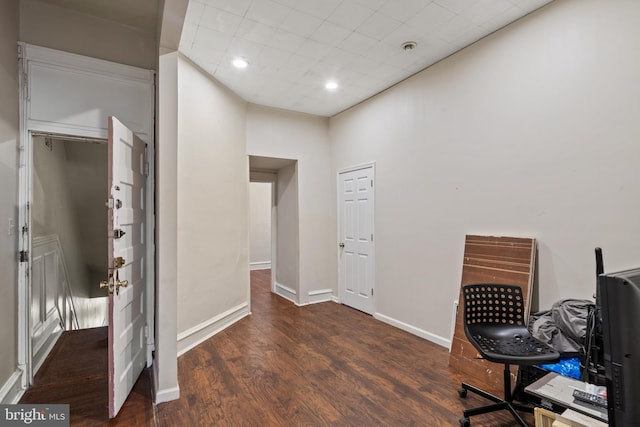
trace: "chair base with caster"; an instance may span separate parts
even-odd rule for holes
[[[534,408],[530,406],[517,403],[513,401],[513,394],[510,388],[510,371],[508,363],[504,370],[505,380],[505,398],[501,398],[463,382],[458,392],[460,397],[465,398],[469,391],[495,403],[488,405],[463,411],[463,417],[459,419],[460,427],[471,427],[470,417],[501,410],[508,410],[522,427],[529,427],[517,411],[521,411],[529,413],[534,413]]]

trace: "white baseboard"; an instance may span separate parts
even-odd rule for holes
[[[0,404],[16,404],[22,396],[24,394],[24,390],[21,385],[22,381],[22,371],[16,370],[8,379],[5,383],[0,389]]]
[[[269,261],[263,261],[259,262],[251,262],[250,265],[250,271],[258,270],[271,269],[271,262]]]
[[[331,298],[332,301],[339,304],[341,303],[339,297],[335,295],[332,295]]]
[[[179,399],[180,395],[180,391],[179,386],[166,389],[159,389],[158,380],[159,376],[157,372],[157,366],[158,366],[155,362],[153,365],[153,369],[154,387],[153,392],[154,396],[154,404],[158,404],[170,401]]]
[[[403,322],[380,313],[375,313],[373,317],[383,322],[425,339],[441,346],[448,348],[450,348],[451,344],[451,340],[442,337]]]
[[[322,290],[311,291],[308,293],[309,297],[309,304],[321,303],[322,302],[332,301],[333,297],[333,293],[332,289],[324,289]]]
[[[154,404],[158,404],[171,401],[176,400],[180,398],[180,391],[179,387],[169,388],[171,389],[161,390],[156,390],[154,394],[155,394]]]
[[[43,344],[41,349],[33,355],[32,359],[32,363],[33,375],[35,376],[38,371],[53,348],[57,342],[61,335],[63,331],[58,327],[49,335],[47,339]]]
[[[285,298],[289,300],[295,304],[298,305],[297,298],[297,294],[296,290],[292,289],[281,284],[276,282],[275,285],[275,292],[276,294]]]
[[[245,302],[192,328],[188,330],[178,334],[177,351],[178,357],[229,326],[250,314],[249,309],[249,304]]]

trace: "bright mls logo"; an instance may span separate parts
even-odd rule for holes
[[[65,404],[46,405],[40,404],[19,404],[15,405],[0,405],[0,427],[19,426],[65,427],[69,427],[69,405]]]

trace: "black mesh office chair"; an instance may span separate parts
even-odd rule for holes
[[[462,294],[464,302],[464,328],[466,336],[484,359],[504,365],[504,398],[500,398],[463,382],[459,391],[460,397],[466,397],[468,390],[494,402],[493,404],[464,411],[459,425],[469,427],[471,423],[469,417],[505,409],[510,411],[521,426],[528,427],[516,410],[534,412],[532,407],[513,402],[513,395],[511,387],[510,365],[531,365],[557,362],[560,354],[544,343],[532,337],[527,328],[524,317],[525,313],[524,300],[520,286],[493,284],[471,284],[462,286]]]

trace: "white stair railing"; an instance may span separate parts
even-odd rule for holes
[[[64,330],[79,329],[79,324],[72,294],[68,280],[69,276],[63,250],[57,234],[33,238],[32,242],[33,258],[32,263],[35,265],[42,258],[45,262],[42,288],[34,290],[41,293],[39,300],[41,304],[46,304],[53,299],[60,326]],[[39,310],[44,321],[48,321],[47,317],[51,311],[45,306]],[[39,280],[35,276],[32,280]]]

